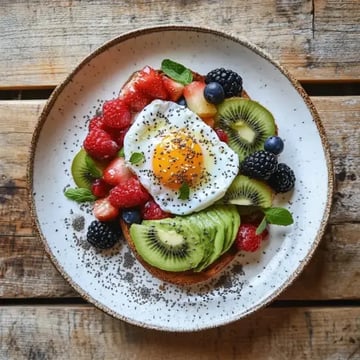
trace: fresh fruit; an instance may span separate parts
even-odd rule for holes
[[[110,186],[109,184],[105,182],[102,178],[98,178],[94,180],[91,185],[91,190],[92,194],[98,198],[103,198],[107,196],[111,187]]]
[[[114,223],[110,222],[101,222],[97,220],[92,221],[87,230],[87,240],[90,244],[99,249],[107,249],[112,247],[119,241],[120,235],[120,230],[118,226]]]
[[[249,177],[263,180],[267,180],[278,168],[278,164],[277,157],[272,153],[264,150],[260,150],[253,153],[247,156],[244,160],[241,165],[241,169],[240,170],[242,174]]]
[[[88,126],[89,130],[91,130],[95,128],[104,129],[105,125],[104,124],[104,120],[102,116],[98,115],[96,115],[89,121],[89,125]]]
[[[177,102],[177,104],[182,105],[180,106],[185,106],[186,108],[187,104],[185,99],[182,95],[182,98],[181,96]]]
[[[217,111],[216,105],[210,103],[205,99],[204,95],[205,83],[200,81],[193,81],[193,82],[185,86],[184,91],[184,97],[186,101],[188,108],[202,118],[211,117],[215,115]]]
[[[110,192],[109,197],[110,203],[114,206],[118,208],[130,208],[143,205],[150,199],[150,195],[146,190],[141,184],[137,178],[133,177],[115,186]]]
[[[171,214],[162,210],[159,206],[155,201],[151,199],[147,202],[145,204],[142,209],[142,218],[145,220],[156,220],[171,217]]]
[[[222,129],[220,128],[216,128],[214,129],[218,136],[220,140],[226,143],[228,142],[228,137],[227,133]]]
[[[243,175],[240,175],[236,177],[231,185],[220,202],[224,204],[233,204],[238,205],[253,206],[265,208],[271,207],[273,194],[271,188],[267,184],[262,181],[250,178]]]
[[[278,136],[271,136],[265,140],[264,147],[265,150],[274,154],[274,155],[278,155],[283,151],[284,147],[284,143],[282,139]]]
[[[127,128],[131,123],[132,119],[130,110],[128,106],[125,101],[119,98],[106,101],[103,106],[103,120],[105,125],[111,128],[122,129]]]
[[[169,101],[170,100],[176,102],[182,97],[184,89],[184,85],[164,75],[163,74],[162,79],[163,83],[167,93]]]
[[[123,210],[121,215],[123,220],[128,224],[141,223],[142,219],[141,214],[139,210],[135,208],[131,209],[125,209]]]
[[[217,107],[218,111],[215,117],[216,124],[226,132],[229,138],[228,144],[238,155],[241,161],[247,156],[255,151],[263,149],[264,141],[270,136],[276,134],[276,127],[273,115],[265,108],[257,102],[245,98],[233,97],[235,98],[226,99]]]
[[[103,180],[108,184],[115,186],[121,183],[126,181],[130,178],[134,176],[133,174],[126,165],[125,163],[125,159],[121,157],[116,157],[118,158],[113,159],[105,169],[103,173]]]
[[[277,193],[284,193],[290,191],[294,187],[296,179],[295,176],[294,171],[287,165],[283,163],[279,163],[277,171],[269,178],[268,183]]]
[[[161,74],[149,66],[145,66],[143,69],[138,72],[138,75],[134,85],[135,89],[139,91],[152,99],[159,99],[166,100],[168,95],[165,87],[163,83]]]
[[[84,188],[91,189],[92,182],[97,178],[100,178],[102,174],[102,171],[99,165],[96,164],[86,152],[84,149],[80,149],[73,159],[71,167],[71,173],[75,183],[80,188]]]
[[[136,112],[137,112],[141,111],[144,107],[150,103],[152,99],[139,91],[135,88],[135,82],[137,77],[136,73],[131,80],[124,86],[119,95],[119,98],[123,100],[129,107],[131,111]]]
[[[210,82],[205,86],[204,91],[204,96],[207,101],[212,104],[216,105],[221,103],[225,98],[225,94],[223,88],[219,83],[215,82]]]
[[[100,221],[110,221],[115,219],[119,214],[119,209],[111,204],[108,197],[104,197],[106,198],[101,198],[95,201],[93,208],[93,215]]]
[[[84,148],[89,155],[95,159],[100,160],[105,160],[113,158],[117,153],[119,149],[118,145],[107,132],[101,129],[95,128],[90,130],[85,139],[83,144]]]
[[[218,68],[211,71],[206,75],[205,82],[208,84],[212,82],[218,83],[222,86],[226,98],[237,96],[240,96],[242,89],[242,79],[240,75],[235,72],[231,70],[227,70],[223,68]]]
[[[236,238],[235,242],[237,249],[249,252],[253,252],[257,251],[260,247],[261,243],[266,237],[269,232],[265,229],[261,234],[256,234],[257,227],[255,225],[246,223],[240,225]]]

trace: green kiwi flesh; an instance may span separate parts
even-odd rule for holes
[[[229,138],[228,145],[238,154],[240,161],[253,152],[263,149],[264,142],[268,137],[276,134],[276,125],[273,115],[267,109],[257,102],[249,99],[237,97],[233,97],[224,100],[217,108],[218,111],[215,120],[218,126],[226,132]]]
[[[101,166],[94,161],[86,152],[84,149],[80,149],[73,159],[71,167],[71,173],[75,183],[78,187],[83,188],[91,189],[91,185],[94,180],[95,179],[102,176],[102,171]]]
[[[223,197],[220,202],[224,204],[233,204],[243,206],[248,206],[262,208],[267,208],[271,207],[272,203],[273,194],[272,190],[268,185],[263,182],[259,180],[253,179],[243,175],[238,175],[234,180]]]

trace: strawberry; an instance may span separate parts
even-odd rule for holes
[[[99,199],[95,201],[93,209],[93,215],[100,221],[107,221],[114,220],[119,214],[119,209],[111,204],[108,197],[100,199]]]
[[[155,70],[149,66],[145,66],[142,70],[140,70],[137,77],[134,85],[136,90],[140,90],[139,91],[152,99],[159,99],[166,100],[168,97],[168,95],[162,80],[162,76]]]
[[[228,142],[228,137],[227,133],[222,129],[220,128],[216,128],[214,129],[220,140],[226,143]]]
[[[103,198],[107,196],[110,189],[111,188],[109,184],[105,182],[102,178],[96,178],[91,185],[91,190],[92,194],[98,198]]]
[[[184,85],[180,83],[179,83],[172,79],[164,75],[163,74],[162,79],[163,83],[168,95],[168,99],[175,102],[179,100],[179,99],[182,95],[184,90]]]
[[[184,87],[184,91],[183,95],[184,95],[188,108],[202,118],[208,118],[212,117],[216,114],[217,110],[216,106],[207,102],[204,96],[204,89],[206,85],[205,82],[199,81],[194,81]]]
[[[119,147],[117,143],[111,138],[110,134],[103,130],[98,128],[92,128],[87,135],[83,143],[84,148],[89,155],[95,159],[100,160],[105,160],[113,158],[117,153],[119,151]]]
[[[268,234],[268,230],[266,228],[261,234],[256,234],[257,226],[251,224],[245,223],[240,225],[235,242],[237,249],[249,252],[254,252],[259,249],[262,241],[266,238]]]
[[[107,166],[103,172],[103,180],[108,184],[115,186],[125,181],[134,176],[133,174],[128,168],[125,163],[125,162],[124,158],[118,157],[111,161],[109,165]]]
[[[114,187],[110,192],[109,196],[109,200],[114,207],[121,208],[131,208],[143,205],[151,198],[149,194],[136,177],[132,177]]]
[[[150,220],[161,219],[167,218],[172,216],[171,214],[163,211],[156,202],[152,199],[151,198],[148,202],[147,201],[141,210],[142,219],[146,220]]]
[[[144,107],[150,103],[152,99],[135,88],[135,84],[137,76],[135,74],[133,78],[130,82],[121,90],[119,98],[123,100],[129,107],[131,111],[137,112],[141,111]]]
[[[103,120],[105,125],[111,128],[122,129],[129,127],[132,119],[129,107],[122,99],[117,98],[110,100],[106,101],[103,106]]]

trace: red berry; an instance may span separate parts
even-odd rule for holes
[[[219,128],[215,128],[215,131],[218,136],[221,142],[222,141],[226,143],[228,142],[228,136],[227,134],[223,129]]]
[[[109,165],[107,166],[103,172],[103,180],[108,184],[115,186],[119,184],[128,180],[130,178],[135,176],[133,174],[126,165],[125,162],[124,158],[118,157],[111,161]]]
[[[156,202],[152,199],[145,203],[145,204],[142,209],[141,214],[142,212],[142,218],[145,220],[149,220],[162,219],[166,218],[171,217],[171,214],[163,211]]]
[[[108,183],[106,183],[103,179],[99,178],[97,179],[95,179],[91,186],[91,190],[92,194],[98,198],[103,198],[107,196],[111,187],[110,187]]]
[[[150,199],[150,195],[146,190],[141,184],[137,178],[133,177],[124,182],[120,183],[111,190],[109,196],[109,200],[114,207],[121,208],[129,208],[143,205]]]
[[[120,97],[129,107],[131,111],[137,112],[141,111],[144,107],[150,103],[152,99],[139,91],[139,90],[135,89],[134,84],[135,83],[131,82],[127,85],[121,90]]]
[[[121,99],[117,98],[105,102],[103,106],[103,114],[104,124],[109,127],[119,129],[123,129],[127,127],[131,124],[132,116],[131,118],[131,113],[127,104]]]
[[[169,100],[176,102],[183,94],[184,89],[184,85],[164,75],[162,77],[163,84],[167,92]]]
[[[115,219],[119,214],[119,209],[111,204],[108,197],[96,200],[94,204],[93,211],[93,215],[100,221],[110,221]]]
[[[257,226],[250,224],[241,224],[238,231],[236,240],[235,241],[236,247],[240,250],[251,252],[254,252],[260,248],[261,242],[268,234],[267,230],[265,230],[260,234],[257,235],[256,232]]]
[[[118,144],[119,148],[123,148],[124,138],[129,128],[128,126],[127,128],[121,129],[114,129],[108,130],[108,132],[111,136],[114,141]]]
[[[135,89],[139,90],[140,92],[153,99],[159,99],[166,100],[168,97],[168,95],[162,80],[162,77],[159,72],[148,66],[146,66],[141,70],[140,70],[136,79],[135,85]]]
[[[89,130],[91,130],[95,128],[102,129],[104,129],[104,120],[102,116],[95,116],[90,120],[89,125]]]
[[[85,139],[83,144],[84,148],[89,155],[95,159],[100,160],[105,160],[113,158],[119,150],[119,146],[111,137],[107,132],[101,129],[95,128],[88,133]]]

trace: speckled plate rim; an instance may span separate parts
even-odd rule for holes
[[[244,318],[268,305],[294,281],[302,271],[312,257],[325,231],[330,214],[332,204],[334,187],[334,173],[329,144],[319,115],[313,103],[299,82],[278,62],[272,59],[270,55],[244,38],[230,32],[190,25],[161,25],[159,26],[141,28],[127,32],[105,43],[83,59],[66,77],[55,89],[47,101],[40,115],[32,136],[27,168],[28,201],[32,223],[43,244],[47,255],[65,280],[85,299],[101,310],[116,318],[141,327],[165,331],[173,331],[184,332],[197,331],[227,324]],[[170,31],[195,32],[208,34],[230,40],[249,49],[277,68],[291,83],[303,100],[309,110],[316,125],[320,138],[326,161],[326,165],[328,174],[327,195],[326,203],[319,229],[310,249],[302,261],[288,279],[262,302],[255,305],[240,315],[229,319],[221,324],[211,325],[199,328],[187,329],[160,328],[147,323],[143,323],[120,315],[108,307],[94,299],[86,290],[77,285],[67,273],[51,250],[41,230],[36,211],[35,200],[33,194],[33,173],[34,161],[37,143],[43,126],[54,104],[68,84],[81,69],[91,60],[111,47],[135,37],[139,37],[147,34]]]

